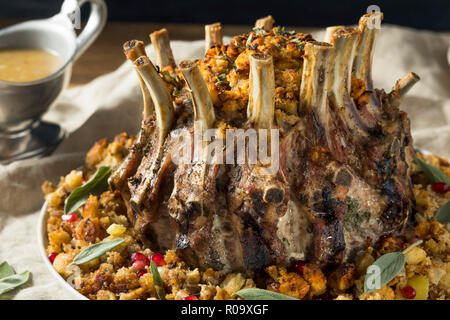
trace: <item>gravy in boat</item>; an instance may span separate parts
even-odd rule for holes
[[[37,48],[5,48],[0,50],[0,80],[14,82],[28,82],[37,80],[49,76],[59,68],[62,64],[62,59],[58,56],[46,50]]]

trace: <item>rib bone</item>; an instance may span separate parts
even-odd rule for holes
[[[215,45],[221,45],[223,44],[221,23],[213,23],[215,24],[205,25],[205,52]]]
[[[152,97],[155,107],[156,121],[158,130],[151,145],[151,150],[144,158],[147,164],[145,167],[140,166],[136,174],[142,182],[136,187],[131,181],[129,185],[131,192],[131,203],[133,210],[137,213],[143,210],[142,205],[145,197],[150,205],[146,205],[152,211],[147,214],[150,220],[154,219],[155,211],[156,206],[152,206],[153,200],[155,202],[160,185],[170,162],[170,155],[167,154],[168,146],[165,151],[163,147],[165,139],[172,127],[174,120],[174,112],[171,98],[162,79],[147,56],[141,56],[133,62],[135,66],[148,88]],[[150,174],[146,171],[150,167]]]
[[[180,62],[179,68],[185,79],[188,87],[191,93],[194,111],[194,136],[200,137],[199,144],[193,148],[197,154],[196,154],[194,163],[187,164],[179,167],[175,174],[175,185],[169,203],[169,210],[171,215],[177,220],[180,225],[188,222],[186,219],[195,213],[199,213],[203,215],[203,209],[205,196],[205,189],[208,189],[206,178],[207,171],[208,169],[206,147],[203,143],[203,134],[206,129],[213,128],[215,120],[214,107],[205,82],[196,64],[192,61],[185,60]],[[178,181],[187,180],[191,184],[177,184]],[[194,144],[196,140],[194,137]]]
[[[255,128],[260,129],[271,129],[274,121],[274,109],[275,87],[273,61],[272,56],[260,53],[256,53],[250,56],[250,72],[249,81],[250,85],[249,92],[249,99],[247,111],[249,122],[254,124]]]
[[[398,107],[407,93],[420,79],[420,77],[416,74],[412,72],[410,72],[406,75],[402,79],[398,80],[393,89],[389,95],[389,101],[391,106]]]
[[[168,33],[167,29],[163,28],[150,34],[149,36],[153,45],[154,46],[157,60],[157,64],[161,69],[168,66],[174,68],[175,70],[176,66],[172,51],[170,47],[170,42]]]
[[[142,56],[146,56],[145,46],[143,42],[138,40],[131,40],[124,43],[123,48],[125,54],[128,60],[135,61],[138,57]],[[150,93],[142,78],[139,73],[137,73],[139,78],[141,90],[142,92],[144,104],[143,111],[143,119],[145,120],[149,115],[153,113],[154,109],[153,102],[152,102]]]
[[[331,43],[332,41],[333,36],[335,33],[336,31],[346,28],[343,26],[331,26],[326,28],[326,32],[325,36],[324,41],[325,42]]]
[[[164,140],[172,126],[174,119],[174,114],[172,100],[164,82],[147,56],[141,56],[133,62],[135,66],[148,88],[155,106],[156,117],[159,134],[159,140],[161,147],[164,141]]]
[[[138,76],[144,102],[143,113],[143,117],[141,129],[134,144],[136,147],[131,149],[126,158],[113,172],[108,180],[109,184],[115,189],[122,189],[125,185],[126,180],[130,177],[135,174],[143,155],[141,151],[148,142],[150,133],[153,130],[149,116],[153,113],[154,108],[150,93],[139,72],[136,72]],[[140,56],[146,56],[145,46],[142,41],[135,40],[131,40],[124,43],[123,48],[125,54],[128,59],[133,62]]]
[[[255,28],[261,29],[267,32],[269,32],[272,28],[273,25],[275,21],[273,17],[270,15],[263,18],[258,19],[255,23]]]
[[[325,130],[325,137],[326,141],[322,141],[330,146],[331,141],[330,134],[331,118],[327,98],[328,75],[329,71],[330,59],[334,49],[330,44],[322,42],[310,42],[305,45],[305,53],[300,93],[300,113],[315,113],[314,119],[318,118],[318,125],[322,126],[321,130]]]
[[[208,89],[199,69],[195,63],[191,61],[183,60],[179,66],[185,80],[191,92],[194,110],[194,116],[195,124],[200,123],[203,130],[213,127],[215,120],[214,107]]]
[[[370,25],[373,19],[378,19],[382,20],[383,16],[382,12],[375,12],[373,13],[369,13],[361,17],[359,23],[360,37],[357,45],[357,49],[353,66],[353,76],[364,81],[366,85],[367,90],[371,91],[373,90],[372,71],[372,62],[376,39],[380,29]]]
[[[336,108],[342,116],[347,125],[346,127],[357,129],[359,135],[366,136],[367,128],[362,121],[358,113],[354,102],[350,95],[351,89],[351,79],[352,65],[355,51],[355,47],[359,34],[357,29],[351,28],[346,29],[338,29],[334,31],[330,39],[335,48],[333,57],[330,64],[331,66],[329,84],[329,91],[330,101]],[[357,133],[354,131],[353,136]]]

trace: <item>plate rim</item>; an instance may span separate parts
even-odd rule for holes
[[[48,203],[49,202],[45,201],[41,209],[39,214],[39,218],[37,226],[37,237],[39,252],[42,259],[45,265],[50,272],[57,281],[73,296],[73,300],[90,300],[85,296],[83,295],[75,289],[56,271],[52,265],[49,260],[45,249],[48,243],[47,236],[47,227],[48,213],[47,211]]]

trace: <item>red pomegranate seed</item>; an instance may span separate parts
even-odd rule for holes
[[[410,286],[406,286],[401,289],[401,291],[403,296],[408,299],[412,299],[416,296],[416,292],[414,288]]]
[[[137,273],[136,272],[138,278],[139,278],[143,275],[147,273],[147,270],[145,269],[141,269],[143,270],[138,270]]]
[[[145,267],[149,265],[144,261],[142,260],[136,260],[136,261],[132,263],[132,267],[133,267],[137,270],[145,270]]]
[[[155,263],[157,266],[161,266],[166,265],[166,263],[164,259],[164,256],[162,254],[158,253],[154,253],[151,258]]]
[[[305,262],[301,261],[300,259],[299,261],[295,262],[294,266],[294,270],[300,274],[303,274],[304,270]]]
[[[76,213],[75,212],[70,214],[64,215],[62,216],[62,220],[63,220],[70,223],[74,222],[78,220],[78,217]]]
[[[52,264],[53,264],[53,263],[55,259],[58,254],[59,253],[52,253],[48,255],[48,258]]]
[[[450,190],[450,186],[447,184],[443,182],[432,183],[432,190],[440,194],[444,194]]]
[[[150,265],[150,260],[147,259],[147,261],[145,260],[138,260],[134,261],[132,266],[136,269],[139,270],[145,270],[145,267],[149,265]]]
[[[184,300],[200,300],[195,296],[187,296],[182,299]]]
[[[133,263],[137,261],[141,261],[145,262],[146,265],[150,265],[150,259],[149,261],[148,257],[141,253],[137,252],[135,253],[133,253],[131,257]]]

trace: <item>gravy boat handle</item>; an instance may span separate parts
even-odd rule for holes
[[[62,17],[68,20],[76,30],[81,28],[81,21],[80,23],[81,15],[80,8],[86,3],[91,3],[91,11],[87,23],[82,32],[78,36],[76,40],[76,49],[73,60],[76,60],[92,43],[100,34],[107,20],[107,8],[105,2],[102,0],[65,0],[62,5],[61,10],[57,15],[58,17]]]

